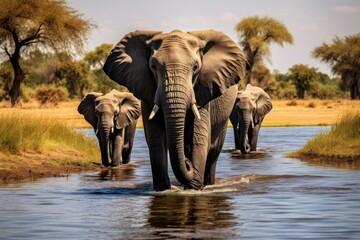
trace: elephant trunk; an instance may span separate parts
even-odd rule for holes
[[[240,123],[239,129],[240,133],[240,149],[242,154],[246,154],[250,153],[251,147],[249,143],[249,131],[251,127],[249,126],[251,125],[253,121],[251,112],[243,110],[242,109],[239,117]]]
[[[101,154],[102,164],[107,167],[108,165],[109,167],[112,162],[111,153],[111,142],[110,137],[111,127],[107,126],[100,126],[100,144]]]
[[[164,115],[167,135],[167,140],[171,165],[174,173],[179,182],[183,184],[188,184],[194,177],[193,167],[191,161],[185,157],[184,146],[184,133],[186,113],[190,107],[192,102],[192,87],[186,87],[186,84],[182,84],[183,81],[179,81],[179,79],[173,76],[167,79],[163,89],[164,93],[161,103]]]

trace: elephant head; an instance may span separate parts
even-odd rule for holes
[[[164,117],[167,141],[172,168],[177,179],[182,183],[190,182],[193,177],[192,163],[184,155],[184,129],[186,116],[201,119],[198,109],[204,107],[208,102],[224,93],[229,87],[235,85],[246,72],[246,61],[243,53],[234,41],[221,32],[211,30],[188,32],[183,32],[176,30],[169,33],[162,33],[158,31],[137,31],[128,33],[114,48],[110,54],[103,68],[104,72],[113,80],[126,87],[148,106],[153,107],[151,114],[142,117],[151,119],[156,118],[155,113],[161,108]]]
[[[239,138],[240,149],[242,153],[248,153],[256,150],[257,138],[258,133],[261,123],[266,115],[272,108],[272,104],[270,96],[262,89],[248,84],[245,90],[239,91],[234,109],[238,118],[239,129],[240,131]]]
[[[140,102],[131,93],[121,92],[113,89],[110,93],[103,95],[102,93],[92,92],[86,95],[78,106],[78,112],[84,115],[85,120],[91,124],[99,141],[101,153],[102,162],[103,166],[116,165],[120,163],[122,143],[118,143],[119,139],[123,140],[124,136],[123,129],[138,119],[141,113]]]

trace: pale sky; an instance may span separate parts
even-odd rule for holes
[[[324,73],[331,74],[329,66],[311,57],[311,50],[325,42],[330,44],[335,35],[340,37],[360,33],[360,0],[301,0],[296,1],[288,0],[250,0],[246,1],[236,0],[181,0],[177,1],[167,0],[68,0],[68,4],[86,17],[98,25],[97,29],[93,30],[87,44],[87,52],[104,43],[116,44],[126,33],[137,30],[158,30],[168,32],[177,29],[185,31],[212,29],[221,31],[231,37],[234,41],[238,43],[238,36],[234,29],[235,25],[243,18],[256,15],[261,17],[268,16],[276,19],[283,23],[292,34],[294,38],[294,44],[282,47],[271,45],[272,54],[271,58],[272,62],[266,64],[271,70],[277,69],[284,73],[295,64],[307,64],[318,69]]]

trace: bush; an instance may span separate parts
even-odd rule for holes
[[[37,101],[39,101],[41,107],[45,106],[49,106],[52,107],[56,106],[62,101],[66,100],[68,96],[68,93],[65,87],[57,87],[53,85],[43,85],[39,87],[38,87],[35,92],[35,97]]]
[[[316,104],[313,102],[309,102],[307,106],[309,108],[316,108]]]
[[[297,106],[297,102],[294,100],[292,100],[288,102],[287,101],[286,106]]]

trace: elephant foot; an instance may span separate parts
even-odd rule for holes
[[[192,180],[189,184],[185,184],[184,186],[184,190],[202,190],[204,188],[204,184],[203,183],[196,180]]]
[[[169,190],[171,189],[171,185],[169,180],[167,181],[161,181],[163,182],[159,181],[153,183],[153,185],[154,191],[158,191],[156,192],[162,191]]]

